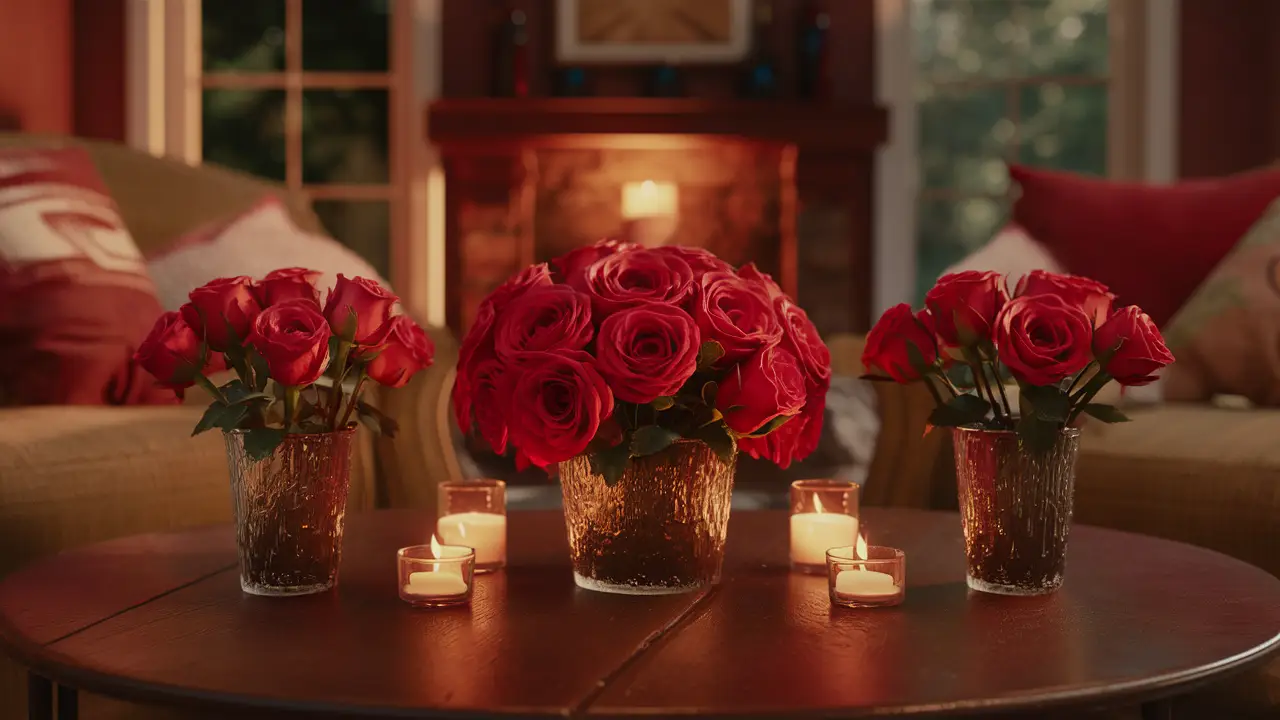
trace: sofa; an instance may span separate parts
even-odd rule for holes
[[[191,391],[194,402],[176,406],[56,406],[0,408],[0,576],[38,557],[81,545],[127,535],[230,521],[230,499],[225,455],[220,434],[213,431],[193,438],[189,434],[203,411],[199,391]],[[300,227],[320,233],[324,232],[307,199],[247,175],[211,166],[193,167],[114,145],[66,138],[0,134],[0,147],[78,144],[87,147],[120,209],[121,214],[143,252],[163,246],[193,228],[237,214],[268,194],[279,195]],[[436,482],[462,477],[448,422],[448,391],[452,387],[458,347],[446,329],[427,328],[437,350],[436,363],[401,389],[385,390],[376,402],[402,425],[395,440],[361,431],[355,452],[349,507],[353,511],[389,506],[434,509]],[[9,660],[0,657],[0,719],[23,717],[25,673]],[[91,698],[84,703],[83,717],[100,717]],[[133,717],[136,708],[118,708],[122,716]]]

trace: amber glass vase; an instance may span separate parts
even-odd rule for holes
[[[592,473],[587,456],[578,456],[559,465],[574,578],[579,587],[606,592],[643,595],[673,594],[696,590],[719,581],[725,544],[736,457],[726,463],[702,442],[681,440],[656,455],[632,459],[621,480],[610,488],[602,476]]]
[[[252,460],[244,450],[244,431],[225,433],[240,566],[241,589],[246,593],[273,596],[310,594],[329,590],[337,584],[346,503],[348,494],[354,427],[336,432],[312,434],[289,434],[267,459]]]
[[[1068,538],[1073,509],[1075,470],[1081,431],[1069,428],[1059,433],[1051,449],[1039,453],[1024,447],[1014,432],[955,428],[953,434],[959,501],[967,559],[967,582],[970,588],[984,592],[1008,595],[1039,595],[1055,591],[1063,582]]]

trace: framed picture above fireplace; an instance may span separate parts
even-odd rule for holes
[[[749,51],[751,25],[749,0],[557,0],[557,59],[562,62],[595,63],[730,63],[743,59]]]

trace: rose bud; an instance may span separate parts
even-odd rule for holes
[[[391,318],[369,338],[369,345],[375,354],[364,369],[370,379],[386,387],[396,388],[404,386],[414,374],[432,364],[434,356],[434,346],[423,329],[407,316],[399,315]]]
[[[1086,278],[1076,276],[1052,273],[1041,270],[1034,270],[1018,281],[1015,296],[1050,294],[1057,295],[1070,305],[1080,307],[1093,322],[1094,327],[1101,325],[1110,316],[1115,297],[1102,283]]]
[[[1105,360],[1104,371],[1122,385],[1137,386],[1148,384],[1156,379],[1154,373],[1174,362],[1174,357],[1167,348],[1157,327],[1148,315],[1135,306],[1127,306],[1117,311],[1095,331],[1093,338],[1093,352],[1098,359]]]
[[[261,311],[261,307],[253,292],[252,281],[248,276],[217,278],[190,292],[189,301],[180,310],[187,324],[205,339],[211,349],[217,352],[226,352],[229,347],[243,345],[254,320]]]
[[[369,337],[390,318],[395,304],[399,298],[374,280],[360,277],[349,279],[338,273],[336,284],[328,295],[323,311],[332,332],[345,340],[359,344],[367,344]]]
[[[266,307],[289,300],[300,299],[309,301],[319,307],[319,294],[313,282],[322,274],[318,271],[295,267],[278,269],[271,272],[254,285],[260,306]]]
[[[505,383],[509,388],[509,430],[511,442],[533,463],[543,467],[570,459],[584,452],[604,420],[612,414],[614,405],[612,393],[586,353],[574,351],[524,352],[508,375],[513,379]]]
[[[782,339],[783,329],[770,301],[747,281],[735,274],[723,272],[708,272],[701,280],[693,315],[702,334],[703,342],[716,341],[723,347],[724,355],[717,363],[717,367],[728,367],[755,354],[762,349],[778,343]]]
[[[935,322],[937,334],[946,345],[956,347],[963,345],[967,339],[979,342],[990,341],[992,336],[992,326],[997,315],[1008,299],[1003,276],[997,273],[988,271],[964,271],[943,276],[926,295],[925,303]]]
[[[201,340],[178,311],[170,311],[161,315],[135,353],[134,361],[157,379],[160,386],[179,391],[194,384],[196,376],[202,372],[206,353]]]
[[[720,384],[715,403],[730,428],[741,435],[754,432],[779,416],[793,416],[800,412],[806,401],[804,374],[797,359],[789,352],[779,347],[768,347],[728,372]]]
[[[888,309],[867,335],[862,360],[864,367],[869,371],[879,370],[901,384],[921,379],[921,369],[912,364],[913,354],[909,348],[914,347],[919,354],[918,362],[922,362],[927,368],[935,365],[939,358],[938,342],[930,327],[913,313],[909,305],[903,303]],[[926,313],[921,313],[925,318],[930,316]]]
[[[329,360],[329,341],[331,330],[324,316],[306,302],[294,301],[275,305],[266,309],[255,320],[250,337],[250,343],[267,363],[270,375],[277,383],[289,387],[297,387],[312,384],[322,375]]]
[[[995,327],[995,343],[1000,359],[1019,381],[1036,386],[1050,386],[1078,373],[1092,361],[1091,346],[1093,331],[1091,320],[1080,307],[1069,304],[1058,295],[1018,296],[1008,302],[1000,312]]]
[[[512,303],[495,322],[493,342],[496,356],[505,359],[519,352],[561,349],[578,350],[585,348],[591,341],[595,331],[592,322],[591,298],[566,285],[552,285],[532,288],[522,296],[518,303]]]
[[[598,356],[596,368],[609,384],[617,398],[631,403],[648,403],[660,396],[673,396],[695,372],[701,343],[698,329],[692,318],[678,307],[657,303],[649,303],[624,310],[610,316],[602,323],[596,347]]]

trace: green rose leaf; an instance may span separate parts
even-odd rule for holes
[[[607,486],[611,487],[617,484],[625,472],[631,453],[631,439],[625,434],[622,441],[611,447],[603,448],[596,452],[588,455],[592,472],[602,476]]]
[[[1062,428],[1061,423],[1045,420],[1034,414],[1027,414],[1018,420],[1015,430],[1023,447],[1033,453],[1042,454],[1051,450]]]
[[[961,394],[949,400],[946,404],[937,406],[931,414],[928,420],[928,425],[944,427],[956,427],[983,422],[990,410],[990,404],[979,396],[971,394]]]
[[[659,396],[653,400],[650,404],[653,409],[660,412],[669,409],[675,405],[675,401],[673,397],[669,396]]]
[[[756,430],[746,435],[750,437],[762,437],[772,432],[788,421],[794,416],[787,416],[783,415],[774,418]]]
[[[715,423],[698,428],[690,438],[705,443],[723,461],[727,463],[731,461],[736,451],[736,440],[726,426],[722,423]]]
[[[385,436],[394,439],[399,429],[398,423],[393,419],[368,402],[362,400],[357,403],[356,411],[360,421],[368,427]]]
[[[1059,388],[1048,386],[1034,386],[1026,385],[1021,388],[1021,396],[1030,406],[1030,413],[1042,420],[1061,424],[1066,422],[1070,411],[1070,398],[1068,394]]]
[[[703,370],[707,369],[724,356],[725,352],[722,346],[717,341],[706,341],[701,346],[697,358],[697,370]]]
[[[269,456],[283,440],[286,434],[283,429],[273,428],[255,428],[247,431],[244,436],[244,448],[249,457],[255,460],[261,460]]]
[[[1083,408],[1083,412],[1105,423],[1117,423],[1130,421],[1131,419],[1121,411],[1113,406],[1105,404],[1095,403],[1088,403]]]
[[[635,430],[630,445],[630,455],[634,457],[645,457],[662,451],[669,447],[680,438],[679,434],[669,429],[656,425],[646,425]]]
[[[235,430],[248,411],[247,406],[242,404],[229,405],[216,401],[209,406],[192,432],[192,437],[213,428],[219,428],[225,431]]]
[[[714,408],[718,392],[718,384],[713,381],[708,381],[701,387],[700,395],[703,402],[710,407]]]

